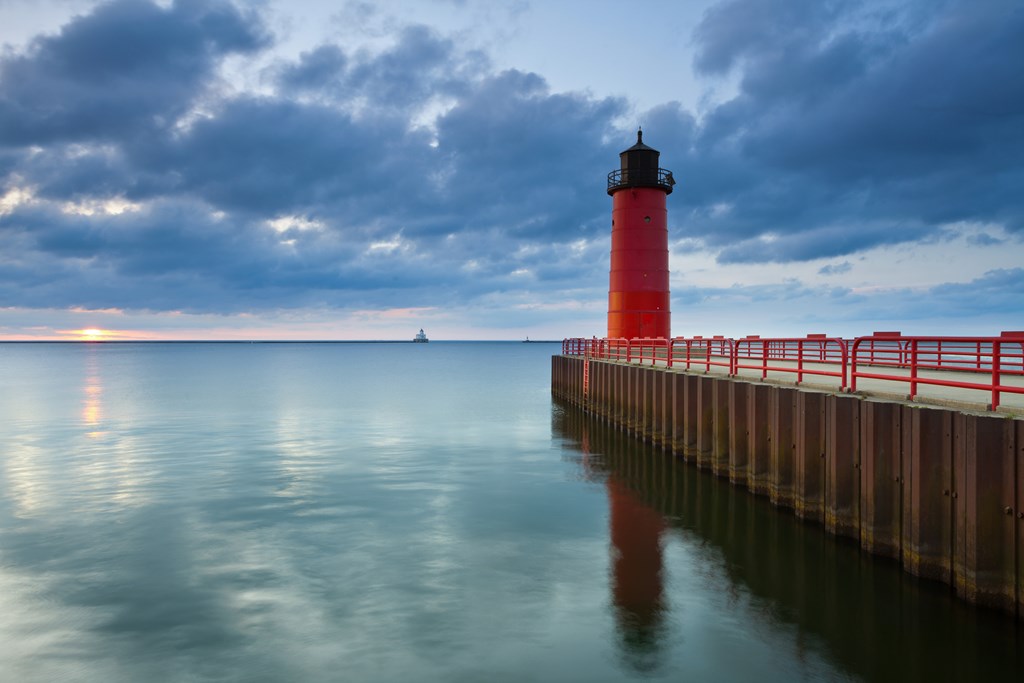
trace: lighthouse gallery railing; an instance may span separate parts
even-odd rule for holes
[[[670,192],[675,184],[672,172],[664,168],[650,169],[637,169],[618,169],[610,172],[607,177],[608,184],[607,189],[611,191],[616,189],[628,187],[659,187]]]

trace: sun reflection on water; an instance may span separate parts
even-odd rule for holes
[[[86,369],[83,387],[83,395],[81,415],[81,422],[88,428],[92,428],[86,433],[89,438],[97,438],[103,436],[105,432],[98,428],[103,417],[103,386],[99,363],[98,354],[94,352],[88,354],[86,361]]]

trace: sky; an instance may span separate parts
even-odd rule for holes
[[[640,127],[678,183],[668,198],[673,335],[861,336],[881,329],[924,335],[990,335],[1024,328],[1024,4],[1017,0],[723,0],[617,2],[608,0],[383,0],[375,2],[176,0],[0,0],[0,339],[409,339],[422,327],[432,339],[547,339],[605,335],[612,205],[604,181]]]

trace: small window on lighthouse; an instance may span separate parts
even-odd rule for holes
[[[650,223],[651,219],[650,216],[645,216],[644,218],[644,222],[646,223]]]

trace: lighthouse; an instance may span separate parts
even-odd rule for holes
[[[666,196],[671,193],[675,182],[670,171],[659,167],[660,152],[643,143],[642,130],[638,130],[636,144],[620,153],[620,168],[609,173],[607,192],[613,198],[608,320],[608,338],[671,337]]]

